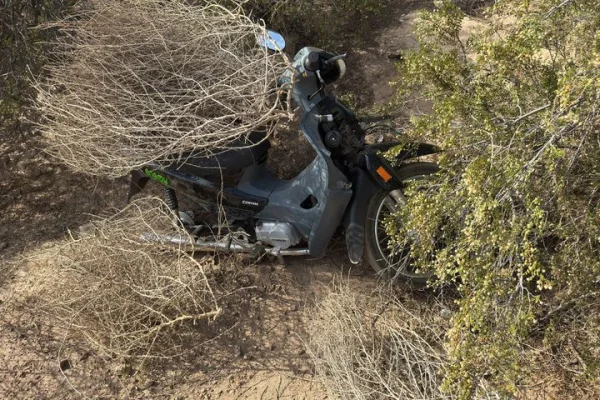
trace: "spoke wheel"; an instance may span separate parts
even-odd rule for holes
[[[407,244],[401,245],[393,242],[386,230],[385,223],[388,217],[395,213],[406,204],[406,197],[400,188],[390,192],[380,191],[370,201],[367,213],[366,230],[366,252],[367,258],[372,267],[383,277],[389,280],[406,282],[414,286],[424,286],[433,275],[429,272],[417,271],[414,265],[414,261],[411,256],[410,244],[419,238],[408,238]],[[404,165],[398,171],[404,183],[408,182],[429,179],[432,174],[436,173],[439,169],[436,164],[423,162]]]

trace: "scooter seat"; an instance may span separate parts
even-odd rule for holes
[[[247,136],[231,143],[224,149],[214,151],[214,155],[206,156],[195,156],[193,150],[180,154],[174,162],[169,163],[169,167],[197,176],[203,176],[220,174],[225,170],[237,170],[245,168],[251,165],[259,164],[265,161],[270,144],[266,137],[266,132],[253,131]]]

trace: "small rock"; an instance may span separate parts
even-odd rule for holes
[[[448,309],[447,308],[443,308],[440,312],[440,316],[444,319],[446,320],[450,320],[452,316],[452,312]]]
[[[303,349],[299,349],[301,350],[298,350],[297,354],[301,356],[302,355],[306,354],[306,351]]]
[[[312,374],[311,368],[308,366],[300,366],[297,371],[299,374],[304,375],[308,375]]]
[[[151,380],[147,383],[146,387],[148,388],[152,388],[158,386],[158,384],[155,380]]]
[[[0,242],[0,251],[3,250],[8,247],[8,243],[6,242]]]
[[[296,303],[292,305],[291,305],[288,310],[289,311],[294,312],[298,311],[299,307],[297,303]]]
[[[91,237],[94,236],[95,228],[95,226],[91,223],[86,223],[88,224],[81,225],[79,228],[79,234],[81,238]]]
[[[240,346],[237,346],[237,350],[236,355],[238,357],[244,357],[245,355],[244,349]]]
[[[63,372],[72,368],[72,364],[71,364],[70,360],[66,359],[61,361],[60,360],[59,367],[60,365],[60,370],[63,371]]]

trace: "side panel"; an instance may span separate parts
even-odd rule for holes
[[[171,168],[162,168],[157,165],[152,165],[143,169],[146,175],[156,176],[155,180],[177,191],[177,193],[194,200],[205,200],[206,202],[202,203],[209,211],[214,212],[225,211],[228,218],[238,219],[242,220],[252,218],[268,204],[268,199],[261,196],[243,192],[236,188],[221,187],[201,177],[191,175],[182,171]],[[217,204],[220,200],[221,204]]]
[[[327,246],[335,230],[339,226],[352,194],[348,180],[344,175],[333,163],[319,136],[317,119],[314,110],[306,114],[301,124],[302,129],[310,143],[316,151],[317,155],[311,164],[295,178],[291,180],[280,180],[268,173],[263,166],[250,167],[237,187],[244,192],[261,196],[268,196],[269,202],[267,206],[255,216],[259,219],[292,223],[299,231],[308,243],[310,254],[317,257],[324,255]]]

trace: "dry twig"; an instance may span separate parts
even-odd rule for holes
[[[114,177],[121,176],[151,161],[172,160],[191,150],[196,154],[207,154],[220,151],[255,129],[270,132],[285,113],[277,96],[276,79],[286,66],[283,54],[271,54],[257,44],[257,37],[265,32],[264,26],[253,22],[243,14],[240,7],[233,11],[218,5],[191,6],[175,1],[143,0],[95,1],[93,10],[86,11],[76,19],[56,24],[65,32],[52,57],[59,60],[47,68],[48,79],[35,83],[38,93],[37,108],[45,117],[41,125],[50,152],[73,169],[88,174]]]
[[[337,396],[344,399],[448,399],[453,397],[443,394],[439,389],[445,366],[445,356],[440,337],[427,322],[411,313],[395,298],[379,299],[387,303],[385,309],[373,316],[367,312],[374,307],[369,305],[366,297],[358,295],[346,286],[341,286],[327,296],[310,315],[308,347],[318,373],[328,388]]]
[[[71,239],[67,244],[52,248],[37,255],[37,259],[51,264],[51,284],[46,292],[49,311],[69,329],[85,339],[97,349],[109,355],[153,357],[172,356],[179,352],[185,336],[191,333],[196,343],[203,338],[195,325],[216,318],[221,312],[204,269],[212,263],[208,258],[198,261],[179,248],[162,248],[155,243],[145,243],[139,239],[145,232],[167,233],[179,230],[178,234],[186,234],[174,225],[165,205],[158,199],[140,199],[112,218],[91,223],[80,239]]]

